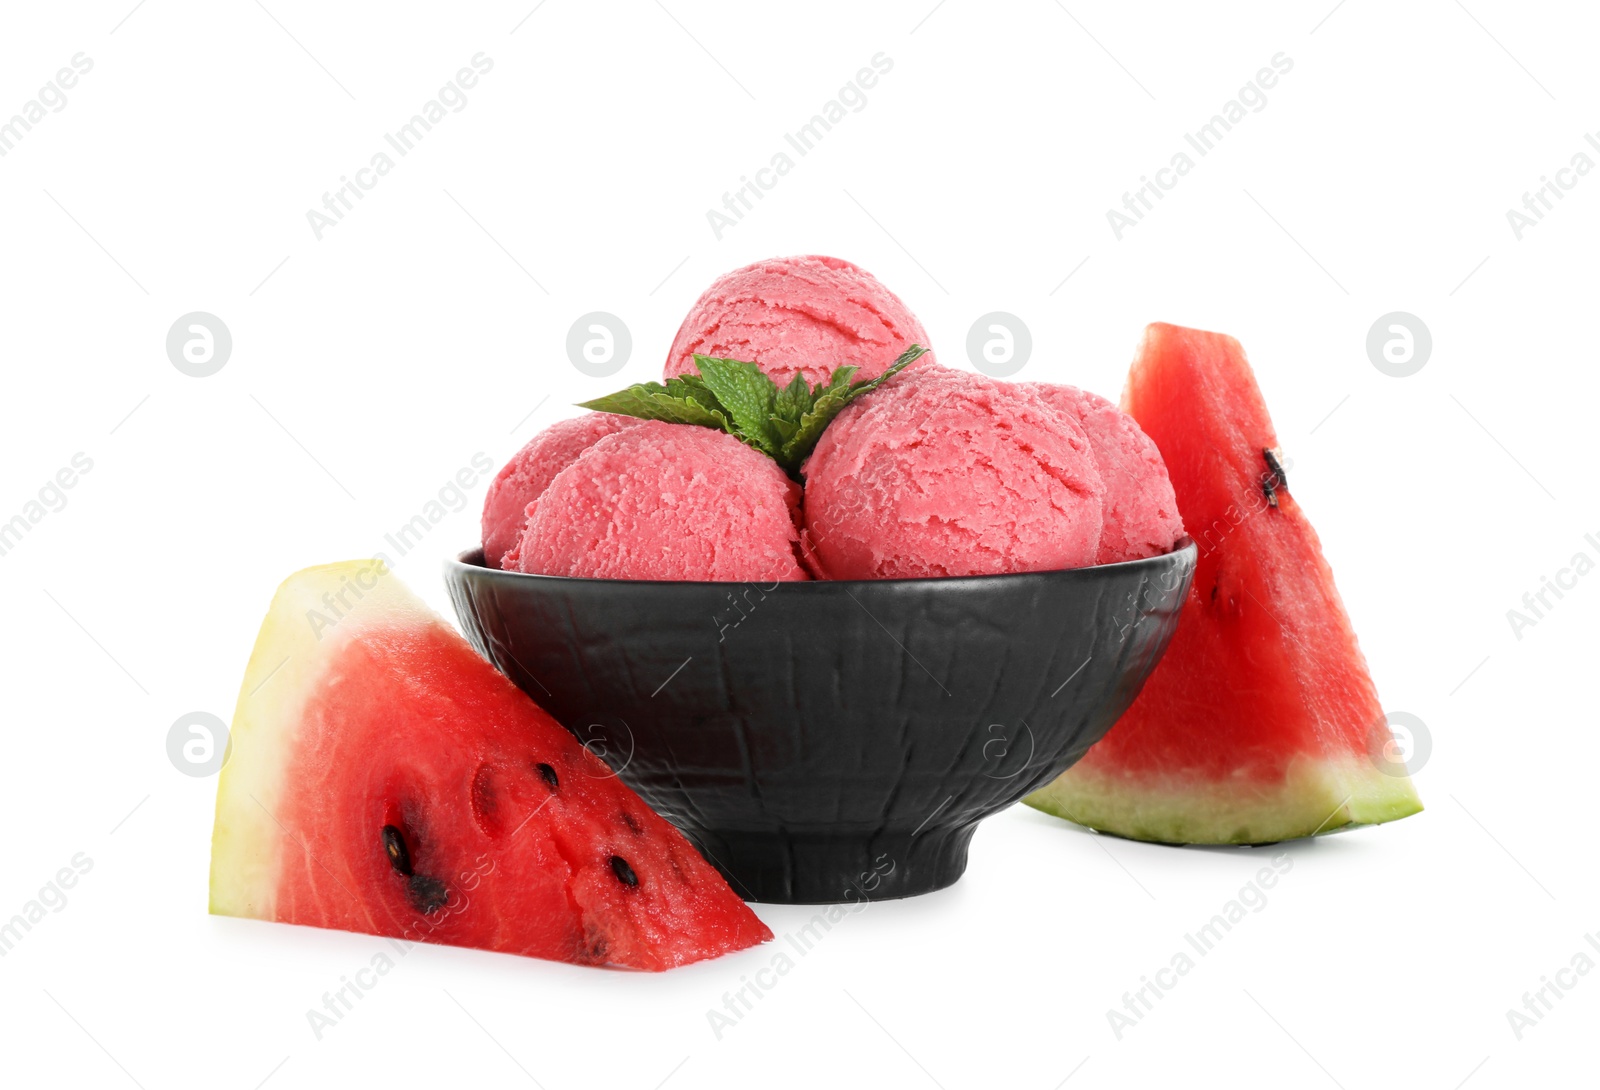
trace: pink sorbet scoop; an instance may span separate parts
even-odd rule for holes
[[[504,567],[504,556],[515,547],[523,532],[528,505],[542,494],[556,475],[602,438],[638,424],[636,419],[615,414],[594,412],[555,423],[534,437],[498,473],[487,492],[482,517],[482,538],[486,564],[491,567]]]
[[[1133,418],[1100,396],[1068,385],[1027,384],[1057,410],[1077,420],[1087,435],[1106,491],[1104,525],[1095,563],[1113,563],[1166,554],[1185,533],[1164,459],[1154,443]]]
[[[645,420],[598,441],[558,474],[531,505],[519,545],[506,560],[507,566],[529,573],[611,579],[764,582],[809,579],[798,558],[800,490],[774,461],[721,430]]]
[[[805,466],[807,535],[819,567],[831,579],[867,579],[973,575],[1071,568],[1094,563],[1102,531],[1103,485],[1087,438],[1077,420],[1055,411],[1033,390],[976,374],[944,368],[911,368],[847,408],[827,430]]]
[[[666,359],[664,378],[697,373],[692,360],[694,353],[757,363],[779,386],[787,385],[795,374],[802,374],[813,386],[826,381],[837,366],[858,366],[857,380],[877,377],[914,343],[930,348],[926,332],[904,303],[866,271],[843,259],[821,256],[800,256],[763,260],[719,277],[694,304],[681,326]],[[931,364],[931,354],[911,366]]]

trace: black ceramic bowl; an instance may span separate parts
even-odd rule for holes
[[[752,584],[620,581],[543,576],[488,569],[477,550],[445,564],[448,588],[464,629],[476,647],[612,767],[648,802],[687,834],[741,895],[757,902],[810,903],[901,897],[946,887],[962,875],[975,824],[1057,776],[1103,736],[1136,695],[1170,639],[1195,566],[1196,548],[1188,541],[1164,557],[1074,570],[943,579]]]

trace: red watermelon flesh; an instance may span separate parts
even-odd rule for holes
[[[219,780],[211,880],[211,912],[499,951],[564,961],[660,970],[759,944],[772,934],[681,835],[374,560],[307,569],[284,582],[261,629],[231,728],[230,754]]]
[[[1179,843],[1262,843],[1401,818],[1421,810],[1414,786],[1386,749],[1392,740],[1378,695],[1313,528],[1285,481],[1276,433],[1243,349],[1232,337],[1157,323],[1149,327],[1128,379],[1122,405],[1156,443],[1167,466],[1186,530],[1199,546],[1198,568],[1173,641],[1131,708],[1082,761],[1026,800],[1030,805],[1091,827],[1132,838]]]

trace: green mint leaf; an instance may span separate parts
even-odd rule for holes
[[[693,358],[706,387],[715,395],[734,426],[734,434],[748,444],[777,459],[782,440],[771,424],[779,393],[776,384],[755,364],[729,359],[710,357],[696,354]]]
[[[825,392],[820,395],[810,411],[803,416],[795,433],[786,440],[777,460],[792,474],[797,473],[801,465],[820,439],[823,432],[847,403],[845,393]]]
[[[927,353],[927,349],[913,343],[888,369],[875,378],[854,383],[849,387],[853,394],[857,396],[870,390],[885,382],[909,364]],[[852,375],[855,369],[851,369]]]
[[[792,476],[797,475],[800,466],[809,455],[825,430],[848,404],[884,383],[928,350],[914,344],[878,377],[858,382],[851,381],[858,367],[841,367],[835,370],[827,383],[814,389],[812,406],[802,417],[794,434],[786,438],[776,457],[779,462]]]
[[[825,393],[841,392],[848,389],[855,374],[859,371],[859,367],[851,365],[838,368],[832,373],[828,382],[817,389],[813,397],[813,401]]]
[[[798,420],[787,420],[775,414],[771,417],[770,424],[778,438],[780,451],[783,444],[787,443],[798,432],[800,425]]]
[[[693,358],[701,374],[677,376],[664,383],[644,383],[580,404],[584,408],[645,419],[713,428],[728,433],[773,458],[791,477],[799,481],[799,468],[833,420],[852,401],[878,387],[928,350],[914,344],[879,377],[853,382],[858,366],[837,367],[826,382],[813,387],[799,374],[781,389],[754,363],[697,355]]]
[[[777,393],[774,409],[775,417],[797,425],[802,416],[811,406],[813,399],[811,388],[802,374],[797,373],[788,385]]]
[[[705,384],[703,379],[697,375],[683,375],[666,380],[665,391],[674,398],[686,398],[697,402],[707,409],[726,417],[726,412],[715,394]]]
[[[583,408],[644,419],[710,427],[725,431],[733,431],[731,423],[714,396],[709,391],[679,379],[664,384],[654,382],[634,385],[627,389],[579,404]]]

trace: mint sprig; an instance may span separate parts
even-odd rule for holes
[[[731,430],[731,425],[717,397],[707,389],[702,379],[696,375],[671,379],[665,384],[657,383],[639,384],[588,403],[584,406],[623,415]]]
[[[582,403],[580,407],[638,418],[709,427],[725,431],[775,460],[792,478],[799,479],[799,469],[828,426],[849,403],[880,385],[928,351],[919,345],[911,345],[886,371],[871,380],[852,381],[859,368],[852,365],[835,369],[827,382],[812,386],[798,374],[782,389],[754,363],[696,354],[693,359],[700,374],[679,376],[664,383],[644,383]]]

